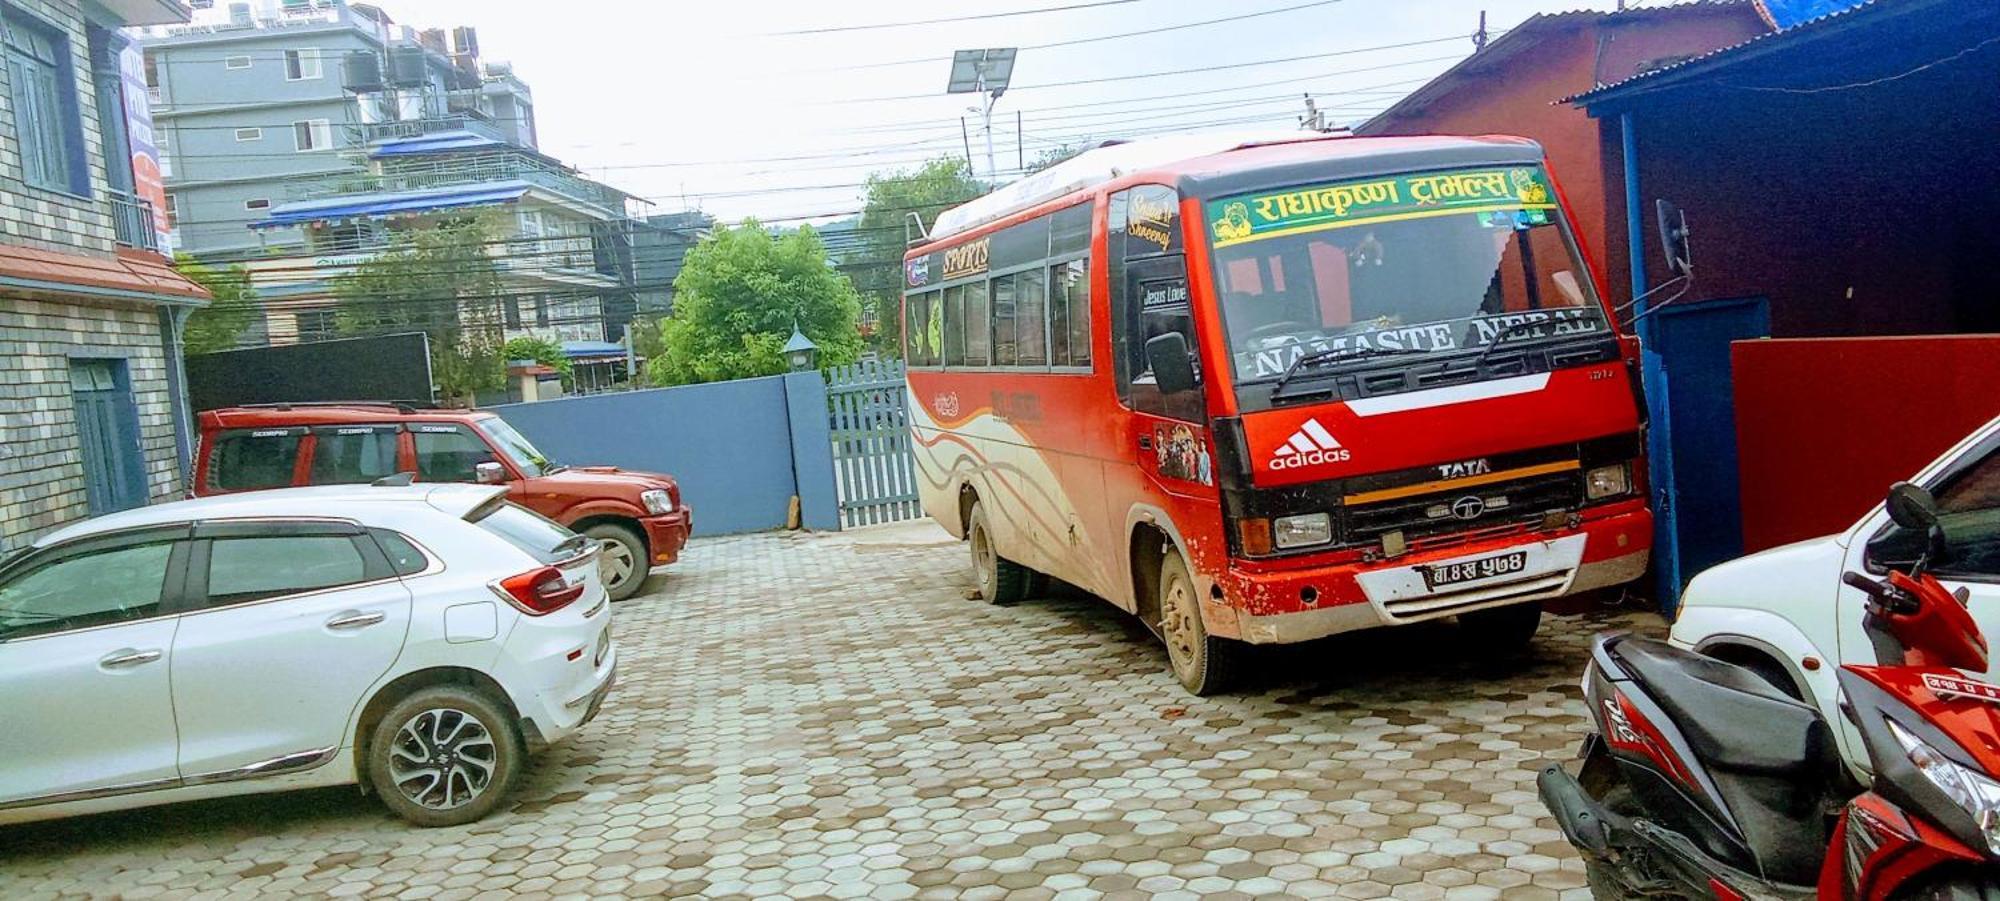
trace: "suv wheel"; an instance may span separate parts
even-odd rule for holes
[[[416,825],[428,827],[463,825],[485,817],[501,804],[523,766],[523,747],[506,710],[483,693],[456,686],[436,686],[419,690],[394,705],[377,724],[370,739],[366,762],[371,785],[392,813]]]
[[[584,530],[583,534],[599,543],[601,547],[599,561],[600,575],[611,600],[621,601],[638,594],[650,572],[645,545],[637,533],[627,527],[610,523],[601,523]]]

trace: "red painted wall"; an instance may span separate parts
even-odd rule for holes
[[[1745,552],[1752,552],[1776,545],[1844,530],[1882,498],[1890,483],[1907,478],[2000,411],[2000,336],[1772,339],[1732,344]]]
[[[1478,54],[1440,78],[1451,79],[1450,90],[1420,108],[1381,116],[1361,131],[1366,134],[1510,134],[1541,142],[1577,220],[1578,232],[1590,253],[1602,264],[1612,240],[1623,246],[1622,199],[1614,205],[1605,191],[1623,192],[1621,171],[1615,163],[1608,167],[1601,148],[1599,123],[1578,108],[1554,101],[1630,75],[1659,63],[1736,43],[1767,30],[1750,4],[1671,7],[1600,16],[1568,14],[1531,20],[1490,47],[1498,55],[1503,41],[1526,42],[1482,65]],[[1629,279],[1613,278],[1606,291],[1616,304],[1629,295]]]

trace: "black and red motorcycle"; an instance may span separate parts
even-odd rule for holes
[[[1924,570],[1947,550],[1935,503],[1923,489],[1905,482],[1891,489],[1887,507],[1897,525],[1929,537],[1927,551],[1905,572],[1890,571],[1880,580],[1849,572],[1846,581],[1869,595],[1864,626],[1877,653],[1877,666],[1844,665],[1839,675],[1842,711],[1861,735],[1873,767],[1868,785],[1857,781],[1840,758],[1833,729],[1816,708],[1782,692],[1751,670],[1626,633],[1598,637],[1582,686],[1598,731],[1585,740],[1577,773],[1553,764],[1538,776],[1539,793],[1571,843],[1585,856],[1591,888],[1597,898],[2000,899],[2000,688],[1964,675],[1987,667],[1987,643],[1963,603]]]

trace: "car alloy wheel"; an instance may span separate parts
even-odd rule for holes
[[[499,757],[491,732],[477,718],[463,711],[446,708],[425,709],[402,723],[389,753],[389,771],[394,788],[414,804],[434,810],[449,810],[473,802],[492,785]]]

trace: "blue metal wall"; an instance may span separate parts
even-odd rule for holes
[[[694,508],[696,535],[725,534],[783,528],[793,494],[801,497],[804,525],[814,529],[838,529],[825,385],[816,371],[771,377],[490,407],[558,463],[603,464],[670,474],[680,482],[684,502]]]

